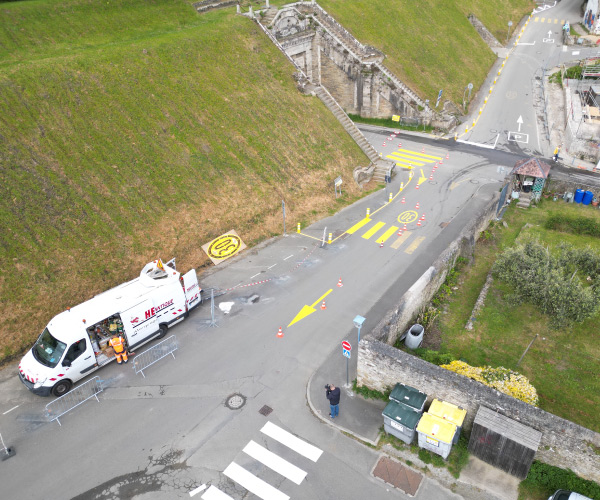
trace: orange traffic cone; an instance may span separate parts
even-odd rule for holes
[[[449,159],[449,153],[447,153],[446,158],[447,159]]]
[[[417,226],[420,227],[421,227],[421,222],[420,218],[417,222]]]
[[[383,240],[380,244],[380,248],[383,248],[384,245]]]
[[[278,338],[283,338],[284,334],[283,335],[282,327],[279,327],[279,329],[277,335]]]
[[[423,213],[421,217],[421,220],[424,221],[425,219],[425,214]]]
[[[342,278],[339,278],[339,280],[337,284],[337,287],[343,287]]]
[[[326,309],[326,304],[324,299],[321,305],[321,309],[324,310]]]
[[[443,159],[441,159],[438,163],[441,165],[443,163]]]
[[[399,230],[397,234],[398,236],[402,236],[402,230]]]
[[[404,231],[408,230],[407,229],[407,225],[405,222],[403,230]]]
[[[418,210],[420,205],[419,206],[419,202],[417,202],[415,208],[416,209]]]
[[[416,187],[416,189],[419,189],[419,184],[417,184]]]
[[[401,141],[398,146],[398,148],[401,148],[402,146]]]
[[[405,202],[405,197],[403,197],[401,201],[402,204],[406,203]]]
[[[424,146],[422,149],[422,153],[424,153]]]
[[[431,173],[429,179],[429,180],[433,180],[433,173]]]

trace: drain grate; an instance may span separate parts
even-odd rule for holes
[[[259,413],[265,416],[268,416],[273,410],[272,408],[267,405],[264,405],[259,411]]]
[[[443,228],[447,227],[449,224],[449,222],[443,222],[438,225],[442,228]]]
[[[417,473],[397,462],[387,457],[381,457],[372,473],[372,474],[387,483],[403,491],[411,496],[415,496],[418,490],[422,480],[422,475]]]
[[[225,406],[232,410],[236,410],[242,408],[246,402],[246,397],[238,393],[236,393],[229,396],[228,397],[225,403]]]

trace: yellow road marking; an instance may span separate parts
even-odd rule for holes
[[[314,308],[320,302],[328,295],[332,292],[333,289],[329,289],[329,290],[313,303],[313,304],[310,306]]]
[[[398,237],[390,246],[394,249],[398,249],[410,236],[412,233],[409,231],[404,231],[402,235],[403,236]]]
[[[538,19],[540,18],[536,17],[534,18],[534,22],[538,22]]]
[[[422,168],[421,170],[421,177],[419,178],[418,183],[419,185],[426,181],[427,181],[427,177],[424,174]]]
[[[558,24],[558,19],[555,19],[554,22],[554,24]]]
[[[371,238],[374,234],[382,228],[386,224],[383,222],[378,222],[362,236],[362,238],[367,239]]]
[[[413,168],[412,164],[406,165],[400,163],[396,163],[396,166],[399,166],[407,169],[410,170]]]
[[[407,153],[411,154],[416,155],[424,159],[425,158],[431,158],[436,160],[440,160],[443,158],[442,157],[430,155],[423,153],[422,153],[415,151],[410,150],[402,149],[402,153]]]
[[[397,165],[401,166],[405,166],[402,164],[410,165],[411,167],[414,166],[424,166],[425,164],[426,163],[417,162],[417,161],[399,158],[389,155],[385,157],[388,158],[396,162],[397,162]]]
[[[399,223],[404,223],[408,224],[415,221],[418,217],[418,213],[414,210],[408,210],[399,214],[398,218],[397,219]]]
[[[564,19],[563,21],[562,19],[560,22],[561,25],[564,25],[565,23]]]
[[[346,232],[349,234],[353,234],[366,224],[371,221],[371,219],[367,217],[362,220],[353,226],[348,230]]]
[[[456,182],[452,182],[449,188],[449,190],[452,190],[457,187],[462,183],[470,179],[463,179],[463,180]]]
[[[412,159],[428,163],[435,163],[435,159],[430,159],[423,157],[414,155],[410,155],[399,152],[394,152],[389,155],[389,157],[398,158],[398,159],[403,158]]]
[[[391,226],[385,233],[376,240],[377,243],[382,243],[384,242],[392,236],[399,228],[395,226]]]
[[[540,20],[540,22],[545,22],[545,18],[543,16]]]
[[[412,254],[425,239],[424,235],[416,238],[415,239],[405,250],[404,253],[408,254]]]

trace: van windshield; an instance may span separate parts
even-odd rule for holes
[[[62,357],[66,347],[65,343],[59,341],[53,337],[47,328],[46,328],[39,337],[32,349],[35,358],[44,365],[52,368],[56,366]]]

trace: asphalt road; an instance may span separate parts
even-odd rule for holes
[[[29,394],[17,378],[15,365],[0,373],[0,431],[18,453],[0,465],[0,481],[4,498],[183,498],[201,484],[212,484],[236,499],[245,498],[245,489],[222,473],[235,462],[291,498],[405,498],[402,494],[373,479],[370,474],[379,454],[321,423],[309,411],[305,397],[307,380],[340,341],[354,331],[352,320],[357,313],[368,318],[362,330],[366,333],[494,195],[514,158],[506,153],[485,151],[493,160],[483,157],[478,149],[448,141],[402,136],[403,154],[426,158],[429,162],[415,168],[411,181],[408,170],[401,170],[389,187],[296,234],[292,233],[242,254],[201,277],[203,288],[234,289],[217,298],[217,329],[206,325],[211,308],[206,304],[194,311],[189,319],[172,329],[180,344],[175,359],[166,358],[147,370],[145,379],[129,367],[112,364],[96,373],[108,386],[97,402],[92,399],[61,419],[62,425],[44,422],[41,416],[47,400]],[[250,441],[262,445],[308,474],[299,485],[269,470],[243,451]],[[315,463],[261,432],[268,421],[323,451]],[[417,498],[450,498],[454,495],[427,479]],[[382,131],[376,129],[365,134],[386,155],[399,150],[393,140],[382,147]],[[239,393],[243,407],[231,410],[226,404],[229,396]],[[314,312],[291,324],[305,306],[313,306]],[[334,243],[321,246],[323,232],[333,232]],[[267,417],[258,412],[265,405],[274,410]],[[443,161],[430,178],[435,160],[435,156]],[[413,219],[426,214],[420,228]],[[340,363],[340,382],[345,378],[344,365]],[[367,207],[371,209],[371,218],[364,223]],[[283,327],[284,338],[276,336],[279,327]],[[240,287],[262,280],[262,284]],[[222,302],[228,315],[218,308]],[[319,308],[325,299],[326,311]],[[341,277],[344,287],[336,286]],[[399,194],[400,182],[406,186]]]

